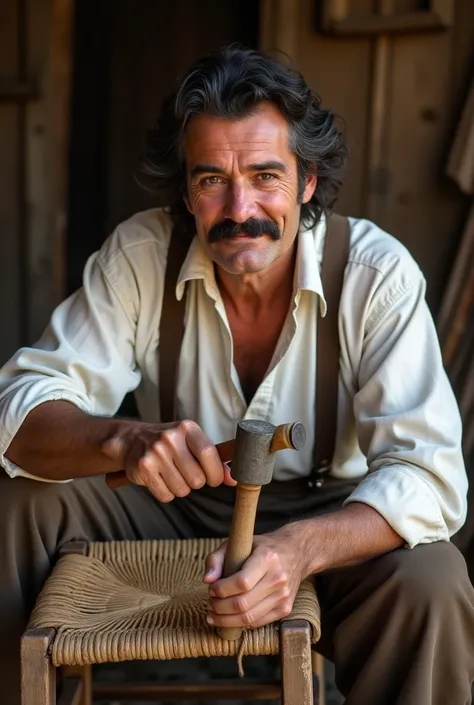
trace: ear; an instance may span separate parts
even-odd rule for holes
[[[313,195],[316,189],[317,183],[317,178],[316,174],[312,174],[308,176],[307,175],[306,180],[305,187],[301,201],[303,203],[309,202]]]

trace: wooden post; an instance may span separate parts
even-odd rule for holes
[[[313,678],[311,648],[311,626],[306,620],[289,620],[281,622],[280,629],[280,650],[282,681],[282,705],[316,705],[317,701],[313,700]]]
[[[74,0],[52,0],[52,35],[50,49],[51,81],[53,98],[51,115],[52,135],[51,157],[52,173],[52,231],[51,236],[53,261],[52,272],[52,282],[54,299],[58,303],[65,295],[65,252],[67,229],[68,165],[70,124],[71,80],[73,61]]]
[[[55,634],[55,630],[51,628],[38,628],[26,630],[21,640],[21,705],[56,705],[56,670],[50,660],[49,649]]]

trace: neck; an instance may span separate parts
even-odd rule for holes
[[[254,317],[273,306],[284,299],[289,304],[293,290],[293,281],[297,247],[296,240],[292,247],[266,269],[261,272],[243,275],[233,275],[216,265],[216,280],[226,306],[231,306],[237,314],[241,315],[245,313]]]

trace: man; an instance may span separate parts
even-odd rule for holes
[[[151,134],[145,168],[157,187],[170,193],[170,212],[151,210],[124,222],[85,266],[83,288],[56,309],[44,336],[34,348],[20,350],[4,368],[1,377],[1,461],[9,477],[2,480],[2,686],[5,705],[17,703],[18,639],[59,546],[70,538],[115,539],[225,535],[229,528],[234,483],[213,444],[232,437],[241,417],[274,422],[304,421],[310,439],[302,453],[280,452],[271,489],[262,499],[252,555],[237,575],[221,580],[224,548],[208,558],[204,579],[210,586],[209,623],[218,626],[259,626],[288,615],[301,578],[314,574],[322,610],[321,652],[335,661],[337,682],[348,704],[463,705],[470,701],[470,685],[474,677],[474,597],[461,556],[448,540],[465,521],[467,484],[460,451],[461,428],[457,408],[443,369],[435,330],[424,300],[424,278],[403,246],[370,222],[352,219],[350,248],[339,312],[340,361],[337,440],[329,478],[318,488],[308,483],[316,423],[314,391],[318,310],[324,314],[325,298],[319,271],[328,215],[335,200],[345,157],[343,138],[333,115],[322,107],[301,76],[277,62],[252,51],[231,47],[198,62],[185,76]],[[185,331],[179,360],[176,421],[162,425],[158,400],[157,358],[165,342],[158,339],[168,247],[173,223],[180,238],[195,233],[176,283],[176,297],[186,297]],[[115,418],[124,395],[134,389],[142,421]],[[103,474],[124,468],[132,485],[114,493],[106,488]]]

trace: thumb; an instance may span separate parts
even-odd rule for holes
[[[205,572],[203,578],[203,582],[210,584],[214,583],[221,578],[223,570],[227,541],[222,544],[212,553],[205,559]]]
[[[224,477],[223,484],[229,486],[233,486],[237,485],[237,481],[231,476],[231,470],[228,464],[224,462]]]
[[[122,464],[124,462],[125,448],[125,444],[123,440],[118,436],[114,436],[103,443],[101,448],[103,453],[112,460]]]

